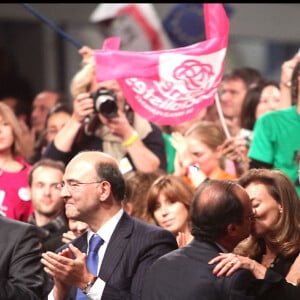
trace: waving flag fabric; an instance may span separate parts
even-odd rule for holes
[[[181,123],[196,117],[202,108],[213,104],[215,95],[221,81],[228,42],[229,26],[229,21],[222,4],[203,4],[206,40],[186,47],[164,50],[140,52],[118,51],[118,38],[113,37],[105,40],[103,50],[95,50],[96,70],[97,81],[116,79],[119,83],[130,106],[139,114],[150,121],[162,125],[172,125]]]

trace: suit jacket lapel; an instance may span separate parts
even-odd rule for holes
[[[104,256],[99,274],[102,279],[107,282],[113,272],[117,266],[121,258],[128,241],[128,239],[132,232],[133,228],[133,222],[131,218],[124,212],[112,235],[107,248]]]
[[[81,252],[87,253],[87,246],[88,248],[87,239],[87,232],[84,233],[80,236],[72,241],[72,244],[79,249],[80,249]]]

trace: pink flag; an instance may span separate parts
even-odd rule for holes
[[[216,93],[221,81],[228,42],[229,26],[229,21],[222,4],[203,4],[206,35],[206,40],[186,47],[166,50],[139,52],[122,51],[118,50],[118,38],[110,38],[105,41],[105,45],[102,50],[95,50],[96,70],[97,81],[103,81],[113,79],[117,80],[130,106],[139,114],[150,121],[162,125],[172,125],[181,123],[196,117],[202,108],[213,104]]]

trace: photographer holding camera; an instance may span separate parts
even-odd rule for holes
[[[139,170],[145,172],[152,172],[159,168],[166,170],[166,157],[165,146],[161,131],[158,126],[149,122],[134,112],[128,104],[116,80],[110,80],[102,82],[97,82],[95,76],[95,63],[92,50],[85,46],[79,52],[83,57],[83,66],[74,76],[71,83],[71,93],[74,97],[73,112],[71,119],[60,131],[44,152],[42,156],[62,161],[66,163],[77,153],[84,150],[96,150],[103,151],[111,155],[119,161],[120,170],[124,174],[132,170]]]

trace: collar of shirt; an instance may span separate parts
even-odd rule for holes
[[[100,250],[104,245],[106,249],[106,247],[116,227],[122,216],[124,211],[122,207],[117,213],[100,228],[97,233],[104,241],[103,246],[100,247]],[[88,243],[91,237],[94,233],[89,228],[88,230],[88,235],[87,233],[88,241]]]
[[[216,242],[214,243],[221,249],[223,253],[228,253],[228,250],[227,250],[222,246],[218,243]]]
[[[123,208],[121,208],[117,213],[100,228],[97,232],[97,234],[101,236],[101,237],[104,241],[103,245],[99,248],[98,254],[99,258],[98,271],[96,272],[99,272],[105,252],[107,248],[110,239],[114,231],[124,212]],[[88,230],[88,242],[91,237],[94,233],[89,229]]]

